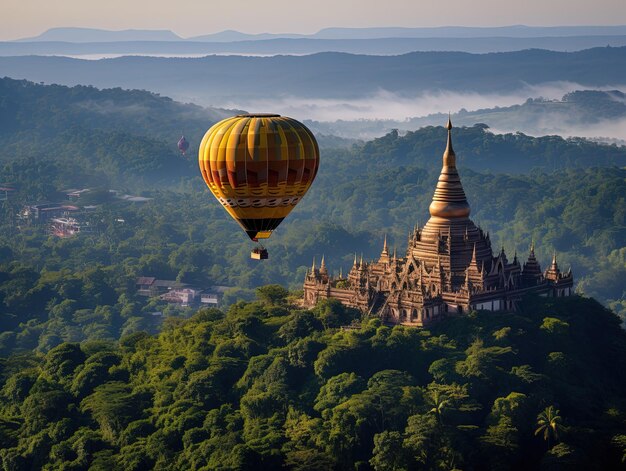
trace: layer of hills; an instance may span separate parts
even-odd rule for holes
[[[3,125],[0,131],[0,136],[10,137],[16,133],[31,131],[34,135],[44,138],[50,138],[63,131],[69,130],[77,126],[88,130],[124,132],[132,135],[169,136],[194,131],[224,118],[240,113],[240,110],[203,107],[190,103],[182,103],[160,95],[141,90],[124,90],[120,88],[99,90],[91,86],[82,86],[42,85],[27,81],[4,78],[0,80],[0,96],[2,100],[0,107],[0,115]],[[162,119],[166,116],[172,116],[172,120]]]
[[[0,43],[0,56],[29,55],[110,56],[129,55],[162,55],[175,56],[221,54],[267,55],[286,54],[310,54],[329,51],[359,54],[397,55],[417,51],[459,51],[477,53],[512,51],[537,48],[559,51],[573,51],[609,45],[615,47],[626,46],[626,26],[533,27],[520,26],[486,28],[456,27],[421,28],[327,28],[313,34],[248,34],[235,31],[228,31],[187,38],[183,38],[168,30],[133,30],[113,31],[84,28],[53,28],[35,37]]]
[[[256,40],[283,38],[351,39],[404,38],[467,38],[500,37],[522,38],[543,37],[606,36],[626,35],[626,26],[561,26],[533,27],[521,25],[498,27],[462,27],[456,26],[408,28],[408,27],[325,28],[313,34],[273,33],[250,34],[232,30],[184,38],[168,30],[109,30],[90,28],[69,27],[52,28],[35,37],[19,39],[18,41],[106,42],[113,41],[169,41],[176,40],[221,41]]]
[[[331,53],[297,56],[254,57],[214,56],[199,58],[126,57],[94,61],[57,57],[0,57],[0,71],[8,76],[42,82],[68,85],[87,84],[103,88],[116,87],[145,89],[181,100],[210,106],[233,107],[259,111],[258,107],[269,107],[281,100],[289,102],[310,100],[315,107],[315,98],[346,101],[380,95],[381,91],[407,99],[433,91],[475,92],[495,95],[550,83],[568,82],[579,84],[579,88],[615,87],[621,84],[626,76],[626,48],[605,47],[569,53],[534,50],[494,54],[472,54],[453,52],[419,52],[395,56],[372,56]]]
[[[311,259],[326,254],[329,267],[348,269],[355,249],[367,258],[378,256],[383,235],[402,252],[406,233],[418,220],[424,221],[440,168],[446,130],[442,127],[426,127],[401,135],[395,131],[375,140],[350,147],[333,148],[334,139],[318,136],[322,147],[322,163],[317,180],[306,197],[271,240],[270,253],[277,254],[270,265],[250,265],[248,241],[207,192],[195,162],[199,139],[217,117],[209,111],[145,92],[42,85],[8,79],[1,80],[0,117],[12,126],[0,132],[0,181],[13,184],[19,189],[7,210],[17,214],[22,204],[65,197],[60,190],[71,188],[93,188],[116,189],[153,198],[154,204],[123,210],[121,218],[132,222],[122,230],[114,224],[100,234],[134,246],[138,275],[199,280],[206,285],[219,284],[247,289],[270,281],[298,286]],[[556,136],[535,138],[518,133],[495,135],[484,125],[454,128],[454,143],[474,219],[491,232],[495,246],[506,245],[508,253],[525,254],[532,239],[536,240],[542,264],[547,263],[555,249],[564,268],[571,264],[584,291],[619,306],[623,288],[619,281],[626,275],[623,253],[626,242],[625,183],[626,149],[578,139],[566,139]],[[52,258],[45,243],[36,248],[51,270],[80,268],[80,251],[74,255],[59,249],[67,258]],[[211,254],[199,265],[192,259],[182,265],[169,255],[185,242]],[[106,242],[100,253],[103,261],[124,260],[128,253]],[[181,158],[176,145],[182,126],[191,143],[187,158]],[[81,244],[80,239],[59,244]]]
[[[141,140],[163,148],[164,156],[171,151],[176,152],[175,143],[183,132],[191,142],[190,155],[194,155],[201,137],[213,123],[243,111],[200,107],[189,103],[185,104],[146,91],[115,89],[99,89],[89,86],[40,85],[26,80],[0,79],[0,118],[5,125],[0,130],[2,146],[2,160],[9,160],[20,154],[37,154],[39,145],[48,153],[58,152],[57,159],[78,157],[58,150],[65,147],[78,145],[83,138],[88,140],[83,144],[87,150],[94,135],[123,136],[140,140],[133,152],[143,153]],[[550,171],[558,168],[626,166],[626,148],[599,144],[583,139],[566,139],[556,136],[534,138],[520,133],[496,134],[490,132],[489,124],[473,124],[469,127],[460,127],[455,133],[461,165],[479,171],[526,173],[533,169]],[[357,146],[358,150],[347,165],[352,175],[383,165],[400,166],[415,164],[436,170],[440,162],[432,157],[439,154],[441,145],[438,128],[444,121],[443,116],[436,116],[437,126],[414,127],[415,131],[407,131],[412,122],[405,122],[405,132],[401,136],[396,129],[385,136]],[[568,95],[567,99],[580,104],[593,103],[602,119],[613,114],[624,116],[623,103],[615,102],[616,107],[603,106],[602,97],[612,104],[609,98],[624,96],[618,92],[582,92]],[[314,129],[321,128],[317,134],[323,149],[346,147],[346,142],[333,136],[334,129],[340,133],[342,123],[308,123]],[[525,106],[507,109],[510,116]],[[197,171],[192,161],[190,176]],[[490,117],[487,111],[479,116]],[[135,175],[120,175],[132,179]],[[134,154],[127,155],[130,163]]]

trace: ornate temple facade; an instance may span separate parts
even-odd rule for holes
[[[386,238],[379,259],[368,263],[356,257],[348,276],[331,277],[323,257],[320,268],[314,265],[307,273],[304,284],[304,306],[313,307],[319,299],[336,298],[345,305],[357,308],[364,312],[381,316],[386,323],[416,326],[424,326],[447,314],[461,314],[474,310],[502,311],[515,309],[517,303],[524,294],[531,291],[543,296],[569,296],[573,291],[573,278],[571,269],[564,273],[559,269],[555,255],[549,268],[542,272],[531,244],[528,260],[522,265],[516,255],[509,261],[503,248],[497,255],[493,254],[489,236],[469,218],[470,208],[456,166],[456,157],[452,146],[451,125],[449,120],[447,146],[443,155],[443,165],[429,210],[431,216],[424,227],[415,227],[409,237],[406,257],[398,257],[389,251]]]

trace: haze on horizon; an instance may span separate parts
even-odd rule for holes
[[[318,0],[314,2],[294,2],[287,0],[267,0],[263,2],[203,2],[196,0],[180,0],[176,2],[160,0],[137,0],[133,2],[122,0],[110,0],[106,2],[86,2],[82,0],[61,0],[54,2],[39,0],[4,0],[0,20],[0,40],[11,40],[35,36],[53,27],[81,27],[113,30],[136,29],[161,29],[170,30],[183,37],[197,36],[232,29],[247,33],[293,33],[310,34],[328,27],[379,27],[496,26],[522,24],[532,26],[615,25],[625,23],[626,3],[622,0],[598,0],[594,2],[583,0],[532,0],[509,2],[504,6],[502,1],[494,0],[449,0],[444,4],[432,1],[418,2],[411,0],[389,0],[385,2],[369,0]]]

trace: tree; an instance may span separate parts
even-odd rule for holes
[[[84,399],[81,403],[80,407],[83,412],[90,413],[92,418],[98,423],[102,436],[109,440],[116,439],[118,435],[128,424],[134,420],[140,419],[144,409],[147,404],[147,398],[145,394],[132,392],[130,387],[124,383],[120,382],[109,382],[97,387],[94,393]]]
[[[560,411],[556,409],[552,404],[538,414],[537,419],[537,428],[535,431],[535,435],[543,434],[543,438],[547,441],[549,449],[551,440],[558,441],[560,432],[562,431],[561,423],[562,419],[559,413]]]
[[[439,390],[435,390],[427,396],[429,404],[433,407],[427,412],[434,415],[438,423],[441,424],[444,411],[448,408],[450,402],[447,397],[443,392]]]
[[[350,308],[344,306],[339,300],[330,298],[319,301],[314,310],[314,311],[326,329],[339,327],[350,323],[353,318],[357,317],[359,313],[357,310]]]
[[[394,431],[385,431],[374,436],[374,444],[373,455],[369,462],[376,471],[399,471],[408,469],[404,452],[402,445],[402,433]]]
[[[256,291],[257,297],[262,301],[270,305],[284,305],[289,294],[288,290],[277,284],[268,285],[257,288]]]

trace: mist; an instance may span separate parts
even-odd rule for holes
[[[531,118],[516,114],[515,110],[507,107],[524,104],[527,100],[540,98],[559,102],[565,94],[579,90],[589,90],[604,91],[626,89],[626,85],[594,87],[573,82],[560,81],[534,85],[527,85],[509,93],[456,92],[446,90],[426,91],[416,96],[407,96],[381,89],[375,94],[356,99],[329,99],[325,98],[307,99],[295,96],[286,96],[276,99],[254,99],[243,101],[229,99],[212,101],[212,105],[227,108],[245,109],[250,112],[274,112],[300,119],[325,123],[325,127],[316,130],[324,133],[364,139],[378,137],[393,128],[409,130],[426,125],[442,125],[442,114],[452,113],[457,124],[470,125],[480,122],[488,124],[494,133],[521,132],[534,136],[557,134],[566,137],[578,136],[608,141],[615,140],[626,141],[626,118],[592,120],[584,113],[573,114],[548,111]],[[203,102],[202,98],[195,97],[196,102]]]
[[[626,145],[626,117],[615,120],[611,119],[604,120],[594,123],[575,125],[568,125],[565,121],[568,116],[564,114],[558,115],[551,115],[551,119],[543,119],[533,128],[528,127],[512,128],[493,126],[490,127],[490,131],[496,134],[503,134],[517,132],[522,132],[525,134],[536,137],[548,135],[558,135],[565,138],[576,137],[581,137],[606,143],[614,143],[618,145]],[[559,119],[563,124],[559,125]]]
[[[513,92],[504,94],[497,93],[489,94],[474,92],[456,92],[444,90],[433,90],[411,97],[380,89],[376,94],[353,100],[325,99],[305,99],[294,96],[286,96],[279,99],[255,99],[243,101],[231,100],[212,100],[210,105],[231,109],[245,109],[251,112],[271,111],[302,119],[307,119],[319,121],[354,120],[394,120],[398,121],[440,113],[455,113],[461,110],[472,111],[489,108],[506,107],[522,103],[529,98],[543,98],[553,100],[559,100],[567,93],[577,90],[602,90],[625,89],[626,85],[591,87],[572,82],[551,82],[539,85],[528,85]],[[205,101],[198,96],[197,101]]]

